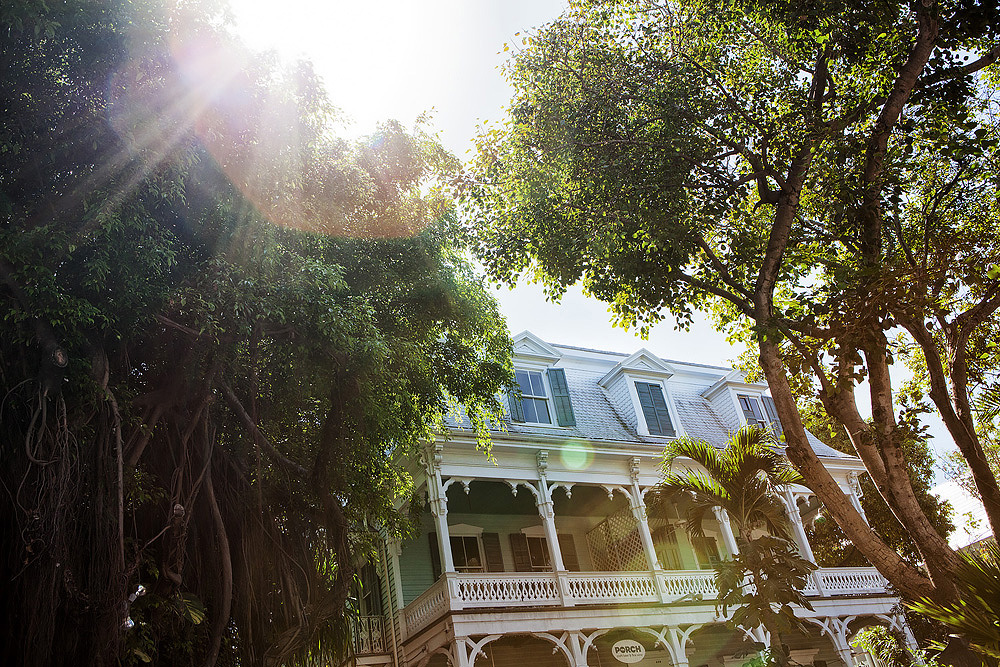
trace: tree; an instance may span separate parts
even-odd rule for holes
[[[801,623],[795,618],[794,605],[813,608],[801,592],[814,565],[798,556],[789,532],[790,527],[780,495],[782,488],[802,480],[779,451],[772,434],[756,426],[745,426],[735,433],[725,449],[720,451],[708,442],[682,438],[666,448],[662,479],[655,489],[661,498],[686,492],[692,499],[685,529],[693,535],[702,537],[704,520],[716,507],[725,510],[734,526],[739,553],[717,567],[716,581],[723,615],[732,607],[737,607],[730,622],[751,632],[761,625],[770,633],[770,657],[779,665],[789,664],[781,636],[792,629],[801,629]],[[681,458],[695,462],[701,469],[679,469],[675,466]],[[743,589],[748,581],[752,584],[752,593]]]
[[[285,69],[247,52],[225,34],[220,10],[189,2],[167,10],[145,3],[74,0],[53,4],[28,2],[2,6],[0,56],[5,68],[0,127],[0,431],[5,435],[0,457],[0,578],[5,583],[0,658],[5,664],[295,664],[334,660],[345,648],[347,597],[356,561],[371,547],[356,528],[368,524],[393,535],[406,531],[406,521],[392,510],[394,500],[410,492],[409,479],[392,462],[431,435],[452,404],[461,403],[477,425],[500,409],[493,396],[510,379],[509,338],[495,304],[435,221],[455,215],[434,179],[452,159],[429,138],[387,122],[369,141],[349,142],[332,137],[334,114],[315,75],[304,64]]]
[[[930,399],[972,471],[993,528],[1000,526],[1000,492],[976,434],[971,381],[985,372],[983,352],[995,343],[1000,295],[1000,239],[998,235],[996,79],[988,76],[999,55],[997,9],[990,3],[920,1],[872,6],[790,1],[774,3],[697,1],[663,2],[574,2],[566,15],[539,31],[507,67],[515,92],[506,124],[483,132],[476,164],[463,183],[467,197],[466,235],[493,279],[510,281],[527,272],[555,295],[579,279],[588,293],[609,303],[618,324],[648,326],[670,314],[683,326],[697,309],[712,309],[729,333],[754,341],[782,423],[789,458],[852,542],[905,598],[958,599],[950,574],[959,560],[924,512],[909,480],[890,371],[896,352],[909,345],[926,363]],[[929,576],[881,540],[848,502],[807,441],[789,380],[809,373],[818,400],[847,433],[889,508],[909,530]],[[862,419],[855,395],[861,379],[867,380],[874,419]]]
[[[920,425],[915,411],[910,411],[907,418],[900,421],[901,429],[906,429],[903,444],[911,483],[922,509],[940,534],[946,538],[953,532],[950,504],[929,492],[933,483],[933,464],[926,429]],[[864,475],[857,480],[861,491],[861,504],[867,518],[876,533],[899,553],[912,562],[919,562],[920,554],[906,529],[897,519],[868,476]],[[868,562],[857,548],[844,534],[835,522],[821,515],[807,529],[807,533],[819,567],[870,566]],[[845,432],[814,399],[800,404],[800,411],[805,427],[827,444],[847,454],[858,455]]]

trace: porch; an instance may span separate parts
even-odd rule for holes
[[[567,607],[618,604],[666,604],[684,602],[713,601],[717,594],[712,571],[695,570],[665,571],[653,572],[594,572],[470,573],[448,572],[402,610],[400,617],[404,637],[410,637],[448,612],[476,609],[522,607]],[[806,596],[819,597],[874,595],[885,594],[887,581],[875,568],[821,568],[816,571],[804,590]]]

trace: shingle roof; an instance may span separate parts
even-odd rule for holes
[[[634,442],[662,446],[668,442],[666,438],[640,435],[632,425],[636,416],[620,414],[611,401],[607,392],[597,383],[607,371],[592,367],[581,368],[565,363],[564,368],[576,422],[575,426],[557,428],[507,421],[506,430],[511,434],[534,436],[544,439],[556,437],[562,440],[577,439],[599,442]],[[738,425],[729,425],[713,408],[710,402],[699,395],[676,393],[672,398],[682,428],[688,436],[706,441],[720,448],[725,446]],[[819,456],[838,458],[847,456],[823,443],[810,433],[807,434],[811,445]],[[452,427],[468,426],[468,420],[463,424],[450,417],[447,424]]]

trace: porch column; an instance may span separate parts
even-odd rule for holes
[[[786,513],[792,525],[793,535],[802,557],[814,564],[816,563],[815,557],[808,540],[800,514],[792,492],[786,488],[782,493],[782,499],[785,505]]]
[[[900,629],[903,635],[905,646],[913,659],[914,664],[921,665],[925,664],[921,654],[919,645],[904,615],[900,614],[895,617],[896,623]]]
[[[849,642],[849,634],[848,619],[843,619],[835,617],[828,617],[824,623],[825,626],[840,660],[844,663],[845,667],[855,667],[855,662],[853,652]]]
[[[456,637],[452,645],[451,656],[451,663],[453,667],[471,667],[466,637]]]
[[[443,487],[440,470],[442,453],[440,445],[426,452],[426,464],[428,476],[428,493],[431,512],[434,518],[440,552],[442,571],[446,573],[454,573],[455,569],[450,544],[450,538],[447,520],[447,501],[446,492]]]
[[[852,471],[848,475],[847,479],[850,491],[847,494],[851,503],[867,524],[869,522],[860,501],[862,494],[860,483],[860,473],[856,471]]]
[[[588,667],[587,660],[587,655],[589,643],[583,633],[576,631],[572,631],[568,633],[567,642],[568,647],[572,656],[571,667]]]
[[[548,452],[543,450],[536,453],[536,461],[539,474],[538,494],[536,496],[536,506],[543,525],[552,566],[554,571],[558,572],[567,570],[563,561],[554,519],[554,504],[551,497],[551,491],[547,482],[547,462]]]
[[[678,627],[668,627],[665,634],[666,646],[674,667],[690,667],[686,653],[686,645],[689,634],[693,628],[683,631]]]
[[[629,461],[631,482],[630,491],[630,508],[637,522],[640,536],[650,570],[654,572],[663,569],[658,559],[649,527],[646,508],[638,479],[640,458],[634,457]]]
[[[785,488],[781,495],[787,514],[792,526],[793,535],[801,556],[815,566],[816,560],[808,540],[797,504],[790,489]],[[818,569],[811,572],[809,576],[813,581],[820,596],[826,596],[822,578]]]
[[[725,510],[718,506],[714,506],[713,511],[715,517],[720,525],[724,542],[730,556],[734,557],[740,553],[737,545],[736,538],[730,523],[729,517]]]

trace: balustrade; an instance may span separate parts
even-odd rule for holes
[[[404,609],[406,634],[412,634],[449,610],[476,608],[531,606],[558,606],[562,604],[655,603],[660,601],[713,600],[717,594],[714,571],[694,570],[690,571],[658,571],[654,574],[634,572],[596,572],[540,573],[448,573]],[[885,593],[887,582],[874,568],[824,568],[816,571],[826,595],[859,595]],[[808,597],[820,595],[815,583],[811,578],[803,591]],[[559,577],[563,577],[566,583],[565,598],[560,596]]]
[[[478,606],[515,605],[523,604],[534,605],[557,604],[560,600],[557,582],[552,573],[504,573],[487,575],[473,574],[459,574],[453,576],[455,596],[461,603],[463,607]]]
[[[658,601],[654,579],[647,574],[629,573],[570,573],[567,578],[570,595],[578,604],[603,603],[614,601],[625,603],[638,602],[653,602]]]
[[[384,619],[381,615],[367,615],[351,618],[351,624],[352,642],[355,655],[362,655],[387,652]]]

